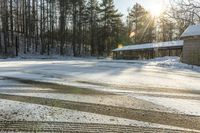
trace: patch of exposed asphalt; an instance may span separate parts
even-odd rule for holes
[[[197,95],[199,94],[200,96],[200,91],[198,90],[193,90],[179,89],[169,88],[153,87],[149,86],[143,87],[145,86],[140,86],[124,85],[110,84],[97,82],[87,81],[76,81],[76,82],[85,84],[94,85],[106,87],[112,87],[116,89],[122,90],[133,91],[138,91],[153,92],[158,92],[162,93],[163,92],[175,94],[181,94],[179,93],[186,94],[193,94]]]
[[[39,71],[30,71],[24,70],[20,72],[28,74],[30,74],[43,75],[43,77],[52,78],[56,78],[60,79],[64,77],[63,76],[59,74],[54,73],[53,75],[51,74],[49,74],[45,73],[45,74]],[[52,69],[51,69],[48,71],[52,71]],[[46,71],[49,69],[45,69]],[[69,77],[69,76],[68,75],[68,77]]]
[[[9,85],[1,85],[0,88],[5,88],[9,87],[10,88],[23,87],[32,87],[29,85],[25,85],[19,84],[11,85],[7,84]],[[0,80],[1,80],[1,79],[0,78]]]
[[[177,114],[171,113],[167,113],[154,111],[137,109],[128,108],[112,106],[96,104],[79,102],[75,102],[63,100],[58,100],[47,98],[32,97],[26,96],[20,96],[4,94],[0,94],[0,98],[2,99],[15,101],[29,103],[34,104],[45,105],[53,107],[57,107],[66,109],[70,109],[80,111],[98,114],[111,116],[136,120],[147,122],[155,123],[159,124],[168,125],[185,128],[192,129],[200,130],[200,117],[188,115]]]
[[[86,84],[99,86],[108,87],[112,87],[112,85],[103,83],[92,82],[88,81],[75,81],[78,83]]]
[[[32,89],[30,90],[26,89],[28,90],[22,89],[23,90],[17,89],[6,89],[7,87],[6,88],[2,87],[3,88],[5,89],[3,89],[2,90],[0,86],[0,94],[1,93],[7,93],[11,94],[24,93],[54,93],[55,94],[60,92],[53,90],[40,90],[34,89],[36,90]]]
[[[130,133],[194,133],[194,132],[178,130],[168,129],[154,128],[144,127],[128,126],[120,125],[116,125],[108,124],[110,125],[102,124],[83,123],[79,123],[51,122],[45,122],[23,121],[0,121],[0,131],[4,131],[21,132],[66,132],[72,133],[70,132],[83,133],[115,133],[113,132],[120,133],[125,133],[123,132]]]
[[[0,76],[0,80],[7,80],[5,78]]]
[[[33,87],[45,88],[49,88],[55,90],[55,92],[60,93],[65,93],[76,94],[89,95],[93,94],[91,95],[114,95],[114,94],[106,92],[94,90],[90,89],[82,88],[71,86],[64,85],[52,83],[43,82],[39,81],[28,80],[16,78],[4,77],[5,79],[10,80],[16,81],[23,84],[27,84],[32,86]]]

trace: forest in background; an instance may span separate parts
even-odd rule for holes
[[[119,43],[124,45],[133,44],[138,44],[154,42],[177,40],[185,29],[190,25],[200,23],[200,2],[197,0],[171,0],[169,8],[158,17],[154,16],[143,7],[137,3],[129,10],[129,14],[125,21],[123,16],[117,9],[114,4],[113,0],[0,0],[0,56],[8,56],[13,57],[24,54],[50,55],[85,56],[110,56],[112,49],[117,48]]]

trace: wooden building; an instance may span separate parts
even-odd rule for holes
[[[173,56],[181,56],[182,51],[183,47],[183,41],[172,41],[168,42],[152,43],[147,44],[133,45],[126,46],[121,48],[114,49],[113,52],[113,58],[116,59],[126,59],[130,60],[135,59],[151,59],[156,57]]]
[[[181,40],[182,39],[184,40],[183,53],[182,57],[181,59],[183,63],[185,63],[193,65],[199,65],[200,67],[200,25],[192,25],[194,26],[189,26],[186,30],[181,36]]]

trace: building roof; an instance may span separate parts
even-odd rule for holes
[[[192,25],[187,28],[181,36],[181,38],[189,37],[196,36],[200,36],[200,24],[196,25]]]
[[[135,51],[137,50],[150,49],[162,48],[177,47],[183,46],[183,41],[181,40],[176,41],[165,42],[155,43],[142,44],[138,45],[132,45],[126,46],[122,48],[118,48],[113,50],[113,52],[122,51],[127,51],[134,50],[132,51],[136,50]]]

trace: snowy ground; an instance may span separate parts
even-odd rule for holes
[[[12,61],[1,60],[0,69],[0,75],[4,76],[5,75],[15,77],[21,77],[33,79],[44,80],[63,83],[70,81],[78,81],[99,83],[108,84],[125,85],[129,85],[141,87],[145,86],[158,87],[169,87],[175,89],[196,89],[200,88],[199,80],[200,74],[199,76],[200,69],[199,67],[186,65],[186,64],[179,63],[178,58],[159,58],[155,60],[149,61],[113,61],[105,60],[83,59],[61,60],[41,60],[37,59],[37,60],[32,59],[31,61],[27,60],[20,60],[16,61],[10,60]]]
[[[169,115],[177,114],[200,118],[200,67],[183,64],[179,62],[179,58],[175,57],[165,57],[147,61],[129,61],[104,59],[104,60],[73,58],[47,59],[2,59],[0,61],[0,77],[13,78],[17,80],[0,79],[0,119],[5,120],[16,120],[39,121],[59,121],[70,122],[93,123],[101,123],[138,126],[177,129],[184,128],[184,130],[190,128],[189,126],[185,127],[177,124],[169,124],[165,123],[161,120],[157,122],[155,121],[145,120],[145,117],[134,119],[127,117],[118,117],[115,115],[109,115],[96,112],[89,109],[88,110],[65,108],[58,106],[54,107],[49,105],[43,104],[37,101],[34,101],[34,98],[39,98],[64,101],[80,103],[86,103],[91,106],[95,104],[115,107],[128,108],[145,111],[162,112],[169,113]],[[118,95],[96,95],[91,94],[87,95],[58,92],[51,88],[45,88],[38,86],[30,86],[24,83],[19,83],[19,79],[39,81],[54,83],[92,89],[109,93],[111,92]],[[27,97],[33,98],[32,102],[26,102],[22,100],[24,97],[25,101]],[[199,129],[194,127],[190,129]]]

